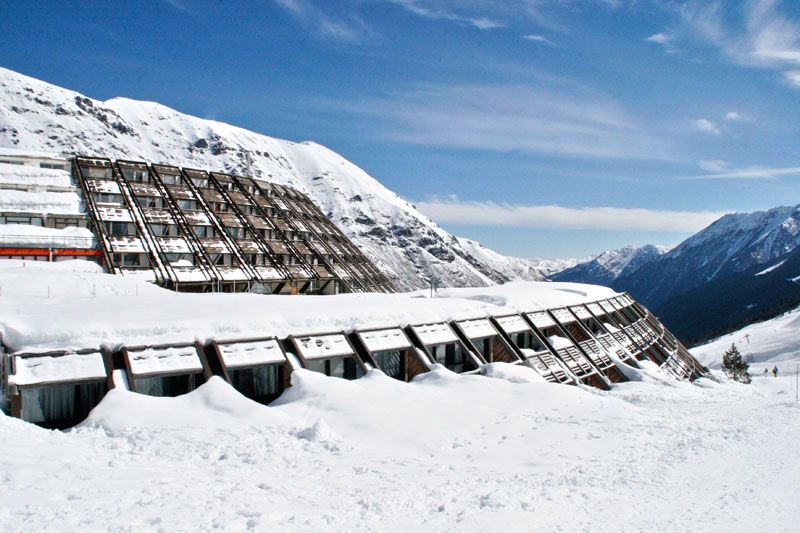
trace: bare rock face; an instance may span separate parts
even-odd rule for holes
[[[475,256],[455,238],[355,165],[324,147],[311,142],[296,143],[272,138],[229,125],[186,115],[156,103],[117,98],[104,102],[0,68],[0,146],[40,152],[61,152],[154,162],[240,174],[291,186],[307,194],[399,288],[408,290],[424,288],[434,276],[441,286],[477,286],[503,282],[514,279],[544,279],[535,269],[511,268],[500,254]]]

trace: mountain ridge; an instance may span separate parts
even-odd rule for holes
[[[117,97],[102,101],[0,67],[0,146],[33,151],[77,153],[90,156],[138,160],[238,174],[292,186],[308,195],[402,291],[424,288],[433,275],[444,286],[479,286],[515,280],[502,271],[507,262],[498,263],[499,268],[475,257],[453,236],[354,164],[331,150],[312,141],[296,142],[277,139],[222,122],[186,115],[157,102],[143,102],[123,97]]]

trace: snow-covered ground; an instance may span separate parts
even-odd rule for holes
[[[217,377],[190,395],[172,399],[148,397],[120,390],[111,391],[83,426],[64,433],[49,431],[0,415],[0,528],[4,531],[245,531],[327,530],[424,531],[796,531],[800,493],[796,444],[800,438],[800,404],[794,402],[791,377],[757,378],[751,386],[700,379],[694,384],[666,381],[646,371],[639,375],[645,380],[616,385],[611,392],[538,382],[532,370],[498,364],[495,377],[455,375],[442,368],[406,385],[374,371],[354,383],[301,370],[293,374],[294,385],[271,407],[251,403]]]
[[[716,374],[690,383],[672,381],[652,369],[628,370],[634,380],[603,392],[591,388],[544,383],[532,369],[497,363],[483,367],[483,375],[456,375],[441,367],[405,384],[374,370],[355,382],[300,370],[292,374],[293,386],[269,407],[248,401],[218,377],[182,398],[155,398],[113,389],[82,425],[67,432],[49,431],[0,414],[0,531],[283,531],[288,530],[457,531],[795,531],[800,515],[800,462],[795,451],[800,438],[800,403],[795,402],[794,377],[783,371],[777,378],[758,375],[750,386],[732,383]],[[314,297],[273,297],[241,295],[175,295],[153,286],[103,274],[91,263],[69,262],[51,265],[7,262],[0,272],[0,307],[4,333],[21,342],[77,341],[103,331],[108,335],[176,335],[175,324],[187,326],[181,333],[213,327],[231,313],[246,325],[299,321],[297,302],[304,302],[310,316],[320,316],[370,302],[349,302],[348,296],[312,300],[332,303],[330,309],[307,305]],[[401,303],[384,313],[419,312],[425,305],[442,315],[515,308],[533,294],[542,294],[540,303],[601,296],[605,288],[544,283],[480,289],[452,289],[431,300],[404,295],[380,296]],[[796,312],[750,331],[750,352],[772,365],[780,357],[782,367],[796,360]],[[729,338],[696,350],[711,367]],[[52,297],[25,293],[49,283]],[[163,324],[171,310],[182,308],[185,314]],[[281,305],[254,307],[256,299]],[[50,337],[45,324],[59,333]]]

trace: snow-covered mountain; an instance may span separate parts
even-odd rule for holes
[[[620,249],[604,252],[588,261],[581,262],[574,266],[553,274],[549,276],[554,280],[561,281],[571,281],[604,285],[609,285],[619,277],[631,274],[643,265],[657,259],[670,248],[663,246],[646,245],[641,247],[626,246]]]
[[[505,256],[485,247],[476,241],[464,238],[457,237],[458,243],[476,259],[481,262],[488,265],[494,270],[500,273],[510,279],[528,281],[540,281],[545,280],[548,273],[541,268],[541,260]],[[545,268],[556,263],[558,260],[548,262]]]
[[[645,305],[656,306],[682,293],[713,281],[758,267],[759,271],[778,264],[794,251],[800,243],[800,205],[779,207],[766,211],[730,214],[724,216],[657,259],[628,274],[618,277],[613,286],[624,287]]]
[[[492,253],[477,259],[464,245],[396,194],[386,188],[355,165],[328,149],[312,142],[297,143],[273,138],[230,125],[183,114],[157,103],[117,98],[102,102],[0,67],[0,146],[40,152],[62,152],[147,161],[247,175],[291,186],[306,193],[344,231],[397,286],[403,289],[423,288],[432,272],[443,286],[478,286],[518,279],[533,279],[534,273],[515,275],[508,265],[514,262]]]
[[[700,341],[738,328],[757,320],[764,320],[800,304],[800,227],[800,205],[749,213],[739,213],[726,215],[668,252],[631,273],[619,277],[610,285],[615,289],[628,291],[640,302],[650,307],[675,334],[689,343]]]

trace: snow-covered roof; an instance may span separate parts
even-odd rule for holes
[[[353,351],[344,334],[338,333],[333,334],[299,337],[295,337],[296,344],[301,353],[299,354],[306,359],[315,359],[339,357],[353,354]]]
[[[488,319],[474,319],[472,320],[466,320],[457,322],[466,336],[471,339],[477,339],[497,335],[497,332]]]
[[[369,351],[374,352],[409,348],[411,344],[407,337],[400,328],[390,328],[387,329],[359,332],[360,337]]]
[[[564,324],[570,323],[576,320],[574,316],[565,308],[557,308],[549,310],[559,323]]]
[[[128,349],[128,356],[132,372],[136,376],[179,373],[193,373],[202,371],[203,367],[194,345],[178,347],[146,347],[142,349]]]
[[[539,311],[531,313],[525,313],[528,317],[534,324],[538,328],[543,328],[555,325],[555,323],[550,315],[545,311]]]
[[[588,308],[594,315],[598,316],[605,315],[605,311],[599,303],[594,302],[586,304]]]
[[[531,330],[530,328],[523,318],[518,315],[511,315],[498,317],[495,319],[504,331],[509,334],[522,332]]]
[[[260,340],[241,342],[222,342],[217,344],[223,361],[226,367],[230,369],[280,363],[284,363],[286,359],[281,347],[276,339],[265,339]]]
[[[586,319],[591,318],[591,314],[586,307],[582,306],[570,306],[570,310],[575,313],[579,319]]]
[[[72,353],[48,355],[20,355],[14,356],[15,374],[9,375],[9,383],[15,384],[19,386],[31,386],[76,381],[92,381],[106,378],[106,373],[101,352],[91,352],[89,353]]]
[[[413,329],[424,345],[429,346],[440,344],[451,343],[457,342],[458,338],[449,325],[445,323],[439,323],[435,324],[430,324],[413,326]]]

